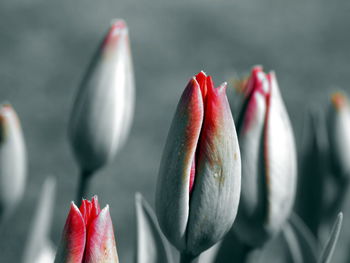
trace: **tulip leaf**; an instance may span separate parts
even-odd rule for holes
[[[50,175],[45,181],[42,187],[42,190],[37,203],[37,207],[34,215],[24,252],[22,262],[25,263],[32,263],[45,262],[49,263],[54,261],[55,254],[55,250],[49,238],[50,231],[55,197],[55,193],[56,181],[54,177]]]
[[[288,222],[292,229],[297,239],[302,254],[303,262],[317,262],[318,246],[317,241],[314,236],[309,229],[298,215],[294,213],[292,213],[290,217]]]
[[[172,263],[173,261],[171,255],[170,248],[165,238],[162,234],[155,215],[151,207],[143,197],[140,193],[136,193],[135,197],[135,201],[137,222],[137,240],[136,263]]]
[[[340,231],[342,226],[343,216],[342,212],[341,211],[338,215],[336,220],[334,224],[328,241],[321,254],[319,261],[319,263],[330,263],[339,237]]]

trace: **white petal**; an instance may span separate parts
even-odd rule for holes
[[[268,207],[267,228],[273,233],[279,230],[291,213],[295,197],[297,177],[297,162],[296,151],[293,132],[291,124],[285,107],[283,103],[274,73],[271,74],[271,96],[270,107],[266,130],[267,133],[265,145],[267,153],[267,174]]]
[[[77,159],[83,169],[88,170],[95,170],[114,157],[115,153],[125,141],[130,128],[133,113],[134,103],[134,84],[132,64],[129,44],[128,29],[123,21],[117,21],[112,26],[103,43],[95,56],[92,64],[89,69],[77,95],[70,120],[69,129],[70,139]]]
[[[22,197],[25,189],[27,166],[27,158],[24,140],[19,120],[15,112],[10,105],[3,105],[0,110],[0,134],[0,208],[0,219],[4,216],[8,216],[18,203]]]
[[[329,113],[328,120],[328,129],[330,148],[332,160],[334,165],[336,169],[334,172],[339,176],[350,176],[350,119],[350,107],[346,101],[344,104],[338,107],[332,105]],[[338,94],[342,97],[343,95]],[[346,100],[345,96],[343,99]]]
[[[242,187],[240,204],[237,219],[234,226],[234,231],[238,234],[239,238],[249,244],[260,244],[265,237],[265,231],[261,228],[266,217],[266,203],[267,199],[266,184],[264,173],[264,168],[263,143],[262,145],[264,126],[265,128],[266,102],[265,96],[258,92],[255,92],[250,99],[239,133],[239,140],[241,152],[242,164]]]

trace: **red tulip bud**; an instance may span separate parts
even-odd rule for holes
[[[96,196],[94,196],[91,201],[83,200],[80,209],[72,202],[63,232],[62,238],[56,257],[55,262],[70,263],[89,263],[106,262],[117,263],[118,259],[112,223],[108,205],[101,210]]]

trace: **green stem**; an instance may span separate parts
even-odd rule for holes
[[[82,199],[82,198],[86,197],[88,192],[90,180],[93,174],[93,172],[92,171],[88,171],[82,170],[80,174],[80,176],[78,188],[76,199],[77,204],[80,204]]]
[[[180,259],[180,263],[198,263],[199,261],[199,256],[193,256],[186,253],[181,253]]]

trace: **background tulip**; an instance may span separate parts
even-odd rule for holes
[[[86,189],[86,180],[91,174],[113,158],[115,154],[125,141],[129,132],[132,119],[134,104],[134,83],[132,63],[129,42],[128,30],[124,20],[116,20],[112,24],[108,32],[93,59],[82,82],[81,86],[75,100],[69,123],[69,137],[73,151],[82,171],[82,181],[80,185],[80,190],[78,194],[78,201],[82,196]]]
[[[324,116],[320,110],[314,108],[309,111],[305,118],[299,165],[298,190],[296,195],[295,210],[309,228],[315,237],[319,237],[319,229],[325,219],[324,216],[326,205],[325,199],[329,197],[325,192],[326,184],[328,184],[327,180],[329,176],[328,169],[329,164],[328,145]]]
[[[94,196],[91,201],[85,200],[84,199],[79,209],[72,201],[71,206],[63,232],[61,242],[56,257],[55,262],[78,263],[93,263],[102,262],[117,263],[118,259],[112,223],[108,205],[101,210],[96,196]]]
[[[234,230],[242,241],[250,246],[260,246],[270,237],[276,234],[284,224],[291,212],[295,195],[297,175],[297,169],[296,152],[293,133],[287,112],[283,103],[274,73],[265,74],[260,66],[255,66],[245,88],[246,99],[238,123],[238,134],[242,157],[242,188],[240,205]]]
[[[348,101],[345,94],[339,92],[332,95],[331,101],[331,105],[329,108],[327,123],[328,132],[332,166],[334,173],[341,177],[350,177],[350,113],[350,109]]]
[[[156,212],[161,229],[173,245],[182,252],[183,261],[190,260],[220,240],[231,227],[235,219],[239,200],[241,173],[240,153],[234,124],[226,95],[226,83],[215,89],[211,78],[202,72],[190,80],[180,99],[168,136],[160,167],[156,193]]]
[[[327,166],[327,179],[323,189],[323,219],[329,224],[342,208],[349,187],[350,173],[350,148],[350,108],[348,100],[345,94],[341,92],[336,92],[331,97],[326,118],[326,127],[328,138],[326,161],[324,162]]]
[[[26,182],[27,162],[26,150],[21,126],[16,113],[12,107],[8,104],[3,104],[0,109],[0,223],[2,219],[10,214],[21,199],[23,195]]]

